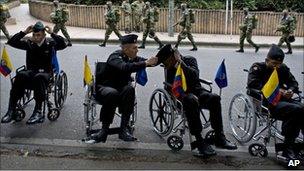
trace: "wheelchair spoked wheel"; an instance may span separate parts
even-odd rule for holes
[[[268,151],[265,145],[263,145],[259,143],[254,143],[252,144],[248,147],[248,149],[249,153],[253,156],[266,157],[268,156]]]
[[[50,109],[47,115],[47,118],[51,121],[56,121],[58,118],[60,114],[60,113],[59,109],[55,108],[51,109]]]
[[[255,113],[254,107],[252,103],[250,98],[246,95],[241,93],[235,95],[230,103],[229,110],[229,121],[231,129],[232,129],[233,135],[239,142],[244,143],[245,143],[251,140],[255,133],[256,129],[257,119]]]
[[[64,71],[61,71],[59,75],[57,74],[55,80],[54,92],[54,96],[55,106],[58,108],[62,108],[65,101],[67,97],[68,86],[68,82],[66,74]]]
[[[207,128],[211,125],[210,119],[210,115],[206,110],[206,112],[205,112],[202,108],[200,111],[201,115],[202,129],[206,129]],[[207,112],[208,113],[208,115],[205,113]]]
[[[19,108],[16,109],[16,115],[18,116],[15,117],[15,121],[18,122],[22,121],[25,117],[25,115],[26,115],[24,110]]]
[[[156,89],[152,94],[150,101],[149,108],[151,120],[155,131],[157,134],[163,137],[169,135],[171,132],[173,128],[175,116],[174,108],[169,94],[163,89]]]
[[[167,140],[167,144],[171,149],[172,150],[177,152],[178,151],[182,149],[184,145],[183,139],[179,136],[175,135],[170,135],[172,136],[169,136]]]

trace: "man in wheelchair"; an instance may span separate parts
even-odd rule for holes
[[[279,120],[283,120],[282,127],[282,133],[285,137],[284,142],[285,148],[283,151],[282,156],[288,159],[296,159],[297,155],[294,150],[295,140],[299,135],[301,129],[303,135],[304,133],[304,104],[300,102],[293,99],[293,95],[298,92],[298,83],[295,79],[290,70],[283,62],[284,58],[284,54],[282,50],[276,45],[272,45],[264,62],[254,63],[251,67],[249,72],[247,85],[249,89],[261,90],[268,80],[275,67],[277,70],[279,81],[279,85],[281,97],[279,101],[276,105],[269,104],[269,102],[264,98],[263,102],[269,109],[272,117]]]
[[[18,100],[24,95],[26,89],[34,89],[34,98],[36,102],[33,113],[27,122],[27,124],[31,124],[40,123],[44,122],[45,117],[42,111],[42,105],[46,98],[46,92],[47,86],[51,77],[52,69],[52,50],[61,50],[67,47],[62,37],[53,33],[52,29],[48,26],[44,26],[39,20],[34,26],[32,25],[28,27],[25,31],[22,31],[14,35],[8,42],[11,46],[19,49],[26,50],[26,69],[16,73],[16,76],[12,84],[12,88],[10,92],[10,96],[8,110],[5,116],[2,118],[1,123],[8,123],[16,119],[16,109]],[[33,33],[31,38],[28,40],[22,40],[23,37],[29,33]],[[46,39],[46,32],[51,35],[52,39]]]
[[[186,78],[187,88],[186,94],[181,100],[183,104],[186,118],[188,122],[189,129],[191,134],[195,136],[196,141],[191,143],[191,148],[194,154],[198,156],[210,156],[216,154],[215,150],[211,147],[211,145],[204,140],[201,134],[202,130],[202,124],[200,118],[200,108],[209,109],[210,113],[210,117],[211,125],[215,132],[214,142],[216,147],[227,149],[237,149],[237,146],[227,140],[224,134],[222,120],[221,105],[220,100],[220,96],[209,92],[203,88],[200,82],[199,74],[199,70],[196,59],[191,56],[184,56],[180,55],[177,49],[172,49],[171,44],[165,46],[159,51],[157,55],[158,59],[158,64],[163,63],[165,67],[166,71],[166,82],[172,85],[174,80],[175,75],[178,64],[180,63]]]
[[[110,129],[109,130],[110,125],[113,121],[115,113],[116,108],[118,107],[121,114],[121,122],[120,126],[119,139],[122,139],[124,141],[133,141],[137,140],[132,134],[128,128],[130,117],[134,110],[135,94],[135,89],[130,84],[132,80],[131,73],[136,72],[140,70],[150,66],[154,66],[157,62],[157,57],[152,57],[147,60],[143,58],[137,56],[138,49],[137,46],[137,35],[131,34],[129,35],[122,36],[121,41],[121,50],[118,50],[111,54],[107,60],[105,68],[101,76],[96,75],[96,83],[95,87],[96,91],[96,98],[102,105],[100,113],[100,120],[102,123],[102,128],[98,132],[91,135],[91,139],[95,140],[95,142],[105,142],[109,133]]]

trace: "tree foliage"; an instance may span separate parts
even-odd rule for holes
[[[286,8],[292,11],[299,12],[304,12],[304,0],[233,0],[234,4],[234,9],[242,9],[247,6],[250,10],[259,11],[281,11]],[[181,3],[187,3],[189,7],[193,8],[204,9],[225,9],[226,0],[174,0],[174,2],[177,9],[179,7]],[[60,2],[67,3],[79,4],[90,5],[103,5],[105,4],[107,0],[60,0]],[[150,0],[151,3],[159,7],[167,7],[168,5],[168,1],[170,0]],[[115,0],[117,1],[112,1],[114,5],[119,5],[121,4],[123,0]],[[131,3],[135,0],[130,0]],[[51,0],[45,0],[48,1],[53,1]]]

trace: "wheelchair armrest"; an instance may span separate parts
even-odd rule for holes
[[[262,100],[263,95],[261,90],[251,88],[247,88],[247,93],[248,95],[253,97],[259,100]]]
[[[204,79],[199,79],[200,82],[207,85],[212,85],[213,84],[212,81]]]
[[[24,65],[16,69],[16,73],[17,73],[23,70],[26,70],[26,66]]]

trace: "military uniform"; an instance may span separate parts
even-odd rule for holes
[[[282,35],[279,41],[278,46],[280,46],[285,42],[286,42],[288,49],[288,50],[287,54],[291,54],[292,52],[291,44],[290,43],[288,37],[293,34],[295,29],[296,29],[296,25],[294,17],[293,17],[289,15],[285,15],[287,16],[283,16],[280,21],[280,25],[278,26],[277,31],[281,31],[282,33]]]
[[[106,13],[105,16],[106,23],[108,26],[106,30],[105,37],[104,41],[99,46],[103,47],[106,46],[106,43],[109,38],[111,33],[114,31],[114,32],[120,40],[121,36],[121,35],[117,28],[117,23],[119,22],[120,16],[120,15],[117,9],[112,8],[112,4],[111,2],[107,2],[107,4],[108,8]]]
[[[132,12],[131,3],[130,5],[129,0],[125,0],[122,2],[122,6],[121,6],[124,13],[125,29],[125,33],[130,33],[131,31],[131,22]]]
[[[46,100],[46,89],[48,85],[51,75],[53,71],[52,66],[52,50],[61,50],[67,47],[62,37],[53,33],[51,35],[52,39],[45,39],[40,46],[29,39],[27,40],[22,40],[26,34],[21,31],[13,36],[9,39],[8,44],[13,47],[24,50],[26,50],[26,70],[23,70],[18,73],[17,74],[12,85],[12,88],[10,92],[9,107],[8,113],[2,118],[2,123],[7,123],[16,118],[16,108],[17,102],[24,94],[25,88],[34,90],[34,98],[36,102],[35,108],[33,114],[27,123],[31,124],[39,122],[43,122],[44,118],[41,111],[42,107],[42,102]],[[40,118],[37,121],[37,113],[39,113]],[[40,25],[42,30],[45,27]]]
[[[51,14],[50,16],[51,20],[55,25],[53,29],[54,33],[57,34],[60,29],[67,40],[68,42],[68,46],[71,46],[71,39],[67,31],[65,24],[69,19],[69,12],[67,8],[66,7],[62,8],[58,7],[58,4],[56,5],[55,3],[59,3],[54,1],[55,9]]]
[[[131,5],[133,13],[133,23],[134,29],[136,32],[140,32],[141,24],[141,19],[143,12],[143,11],[145,4],[142,0],[138,0],[134,1]]]
[[[0,28],[8,40],[10,38],[9,33],[5,25],[5,24],[7,20],[7,19],[11,17],[9,11],[8,7],[4,4],[0,4]]]
[[[251,14],[249,14],[247,9],[244,10],[247,11],[247,14],[245,14],[243,23],[239,26],[240,31],[241,29],[240,40],[240,49],[236,52],[244,52],[243,46],[244,48],[244,41],[246,37],[247,42],[254,47],[255,47],[255,52],[258,52],[259,48],[259,46],[254,43],[251,39],[252,37],[252,32],[254,28],[255,30],[255,25],[254,20],[257,18]]]
[[[262,102],[267,106],[268,106],[272,117],[283,121],[282,126],[282,133],[285,137],[284,143],[288,146],[292,145],[295,141],[295,138],[299,135],[300,129],[304,134],[304,124],[303,126],[304,118],[304,104],[297,101],[291,99],[287,99],[282,96],[277,105],[273,106],[272,104],[268,104],[266,100]],[[248,79],[247,84],[248,88],[254,89],[261,90],[268,80],[274,69],[268,68],[265,62],[257,62],[259,63],[254,63],[251,67],[248,75]],[[286,90],[291,90],[294,92],[298,92],[298,83],[295,78],[291,73],[289,68],[285,64],[281,64],[281,65],[277,70],[279,81],[279,88]],[[275,59],[277,57],[270,57],[271,59]],[[281,51],[280,53],[284,55]]]
[[[143,35],[142,43],[140,47],[138,48],[145,48],[145,44],[147,36],[149,35],[149,37],[154,39],[159,45],[159,50],[163,45],[157,36],[156,37],[155,30],[155,22],[159,21],[158,20],[158,12],[156,8],[150,7],[150,3],[146,2],[146,4],[148,3],[147,7],[144,14],[143,21],[145,24],[145,29]]]
[[[193,37],[191,33],[192,25],[193,22],[194,24],[194,14],[191,12],[193,11],[186,8],[186,4],[182,4],[182,15],[178,22],[175,25],[179,24],[182,28],[180,33],[179,33],[177,42],[175,46],[177,49],[181,41],[187,37],[189,37],[188,38],[192,44],[193,45],[193,49],[190,50],[195,51],[197,50],[197,47],[194,41]]]

